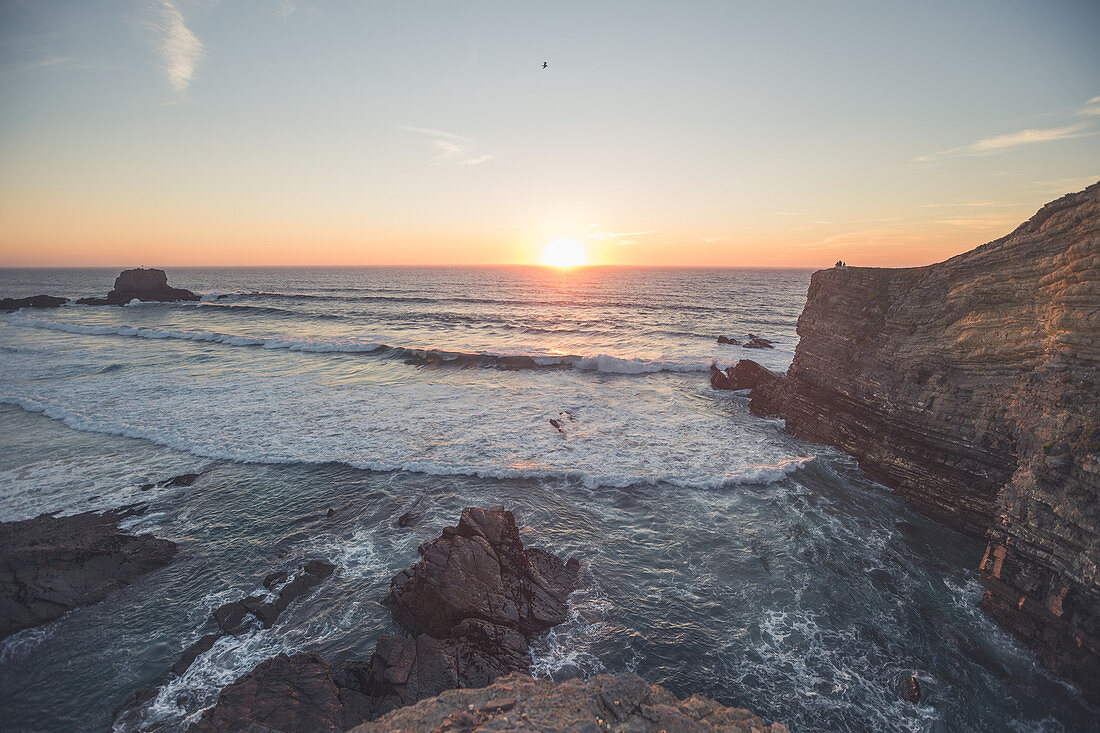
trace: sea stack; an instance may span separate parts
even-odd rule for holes
[[[927,514],[965,533],[989,539],[980,567],[985,593],[981,605],[1055,671],[1076,683],[1091,699],[1100,699],[1100,283],[1100,185],[1050,203],[1007,236],[935,265],[903,269],[838,267],[814,273],[798,328],[801,339],[786,379],[764,381],[752,391],[751,410],[756,414],[782,417],[793,435],[838,446],[858,459],[866,473]]]
[[[143,302],[174,301],[195,301],[200,300],[199,296],[188,290],[168,286],[166,273],[162,270],[150,268],[123,270],[116,279],[112,291],[104,298],[81,298],[77,303],[87,305],[124,305],[136,299]]]

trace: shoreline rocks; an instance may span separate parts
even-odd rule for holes
[[[453,688],[485,686],[506,673],[528,670],[528,645],[532,637],[568,619],[567,598],[576,586],[580,567],[578,560],[565,561],[543,550],[523,547],[513,513],[502,509],[467,508],[463,510],[458,526],[445,528],[440,537],[419,547],[420,561],[393,578],[389,592],[382,602],[413,636],[382,635],[370,660],[368,687],[375,700],[376,715]]]
[[[743,359],[724,371],[718,369],[716,365],[712,364],[710,370],[712,388],[720,390],[734,390],[753,389],[764,383],[781,379],[781,377],[755,362],[747,359]]]
[[[1011,234],[939,264],[905,269],[838,267],[814,273],[798,328],[800,341],[787,377],[760,383],[751,393],[751,412],[785,419],[787,430],[798,437],[834,445],[854,456],[868,475],[929,516],[969,535],[989,538],[980,566],[985,593],[981,605],[1053,670],[1076,684],[1093,700],[1100,698],[1100,426],[1100,185],[1050,203]]]
[[[135,299],[144,302],[199,301],[199,296],[188,290],[168,286],[166,273],[162,270],[150,268],[139,268],[122,271],[115,281],[114,287],[105,298],[80,298],[77,303],[83,305],[125,305]]]
[[[492,685],[475,689],[452,690],[389,713],[378,719],[355,728],[352,733],[414,733],[504,731],[540,733],[552,731],[629,731],[633,733],[656,733],[660,731],[676,731],[680,733],[790,733],[784,725],[765,721],[747,710],[725,707],[710,699],[697,695],[681,701],[660,685],[651,685],[635,675],[601,675],[589,680],[574,679],[559,683],[533,678],[520,672],[498,678]]]
[[[63,517],[44,515],[28,520],[0,523],[0,638],[53,620],[75,608],[98,602],[153,570],[168,564],[177,552],[174,542],[147,535],[130,535],[118,529],[119,522],[137,512],[132,506],[105,513],[86,513]]]
[[[269,728],[287,733],[340,730],[450,689],[482,687],[507,674],[528,669],[528,639],[568,618],[567,598],[576,584],[580,566],[576,559],[566,562],[545,551],[523,547],[513,514],[503,509],[466,508],[457,526],[445,528],[440,537],[419,547],[421,560],[395,577],[383,602],[413,635],[382,635],[368,663],[330,664],[316,654],[281,655],[268,660],[224,689],[216,702],[190,730],[203,732]],[[228,607],[218,625],[235,624],[252,598],[220,607],[214,617]],[[275,573],[264,579],[276,583]]]

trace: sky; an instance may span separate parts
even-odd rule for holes
[[[0,1],[0,266],[365,265],[513,264],[538,262],[549,242],[579,243],[589,264],[820,267],[842,259],[851,265],[910,266],[937,262],[1008,233],[1046,202],[1100,179],[1100,2],[1082,1],[854,2],[521,2],[222,0]]]

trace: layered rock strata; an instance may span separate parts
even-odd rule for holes
[[[146,302],[167,301],[195,301],[200,300],[199,296],[188,290],[168,286],[166,273],[162,270],[149,268],[139,268],[123,271],[116,279],[113,288],[105,298],[81,298],[77,302],[84,305],[124,305],[135,299]]]
[[[0,523],[0,639],[20,630],[46,623],[77,607],[96,603],[145,574],[168,563],[177,551],[175,543],[148,535],[131,535],[119,530],[118,522],[134,513],[132,507],[105,513],[87,513],[63,517],[44,515],[24,521]]]
[[[354,729],[354,733],[435,733],[441,731],[460,733],[503,731],[518,733],[555,733],[562,731],[653,733],[674,731],[680,733],[788,733],[784,725],[765,721],[747,710],[725,707],[707,698],[696,695],[682,701],[660,686],[650,685],[635,675],[602,675],[586,681],[576,679],[557,684],[514,672],[480,689],[452,690],[388,714],[379,719]]]
[[[930,516],[971,535],[988,537],[989,543],[980,567],[986,592],[981,604],[1053,669],[1078,684],[1091,698],[1100,698],[1100,328],[1100,183],[1050,203],[1008,236],[933,266],[902,269],[839,267],[814,273],[798,328],[801,339],[786,379],[764,381],[752,391],[750,409],[756,414],[783,417],[788,431],[800,437],[835,445],[857,458],[866,473]]]

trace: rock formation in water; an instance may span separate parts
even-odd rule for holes
[[[216,705],[206,710],[198,721],[188,728],[190,733],[225,733],[241,731],[264,731],[268,733],[306,733],[344,731],[369,718],[370,700],[361,692],[355,676],[336,670],[316,653],[301,653],[291,656],[281,654],[262,663],[223,690]]]
[[[528,639],[568,618],[567,598],[574,588],[580,568],[576,559],[566,562],[547,552],[523,546],[513,514],[503,509],[466,508],[457,527],[446,527],[440,537],[420,547],[421,560],[395,577],[384,602],[413,636],[382,635],[369,661],[334,666],[315,654],[282,655],[266,662],[225,689],[214,707],[206,711],[192,731],[243,730],[250,725],[291,733],[318,730],[338,730],[451,689],[482,687],[509,673],[528,670]],[[214,614],[219,627],[234,629],[256,603],[247,599],[220,607]],[[203,637],[196,644],[207,650],[213,641]],[[187,665],[196,657],[188,650],[183,657]],[[273,573],[266,581],[278,582]]]
[[[985,609],[1036,652],[1040,659],[1096,699],[1100,695],[1100,208],[1100,183],[1051,203],[1009,235],[936,265],[903,269],[839,267],[814,273],[798,328],[801,339],[786,379],[765,381],[753,390],[750,408],[756,414],[783,417],[791,434],[837,446],[857,458],[864,471],[920,510],[954,528],[990,540],[981,565]]]
[[[440,537],[420,547],[421,560],[395,577],[383,603],[390,608],[396,620],[412,632],[413,636],[382,636],[371,659],[369,687],[379,713],[458,687],[481,687],[508,673],[528,670],[528,641],[534,636],[566,620],[568,616],[567,598],[576,585],[580,564],[574,559],[567,562],[539,549],[523,547],[512,512],[501,509],[466,508],[457,527],[447,527]]]
[[[77,302],[84,305],[124,305],[135,299],[142,301],[198,301],[200,297],[188,290],[168,286],[166,273],[162,270],[149,268],[140,268],[122,271],[116,279],[114,287],[105,298],[81,298]]]
[[[0,299],[0,311],[13,311],[22,308],[56,308],[66,303],[70,299],[46,295],[38,295],[34,296],[21,298],[4,298]]]
[[[130,508],[103,513],[87,513],[63,517],[44,515],[24,521],[0,523],[0,637],[53,620],[76,607],[95,603],[147,573],[168,563],[176,553],[176,544],[148,535],[130,535],[119,530],[118,523],[133,512]]]
[[[655,733],[662,732],[695,733],[788,733],[784,725],[765,721],[746,710],[725,707],[707,698],[696,695],[681,701],[661,686],[651,685],[635,675],[602,675],[586,681],[574,679],[559,684],[514,672],[480,689],[452,690],[388,714],[381,718],[354,729],[354,733],[435,733],[439,732],[468,733],[503,731],[518,733],[554,733],[560,731]]]

